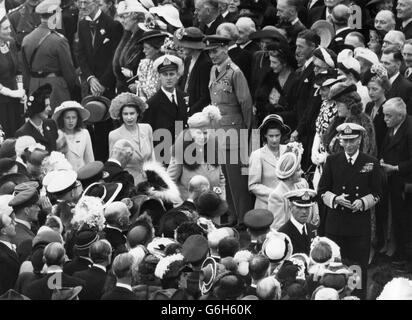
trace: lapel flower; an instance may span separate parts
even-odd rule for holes
[[[106,33],[105,29],[100,29],[100,33],[101,35],[105,35]]]
[[[46,126],[46,130],[50,130],[49,126]]]
[[[374,164],[372,163],[366,163],[363,167],[360,172],[362,173],[371,172],[373,170]]]

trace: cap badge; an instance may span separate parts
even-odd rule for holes
[[[210,40],[207,40],[206,43],[207,46],[210,46]]]
[[[171,63],[171,62],[168,58],[164,58],[163,63],[163,65],[170,65]]]
[[[303,196],[302,195],[302,200],[305,201],[306,201],[310,200],[310,196],[308,192],[305,192]]]
[[[344,133],[347,134],[352,134],[352,128],[351,130],[350,126],[346,126],[345,130],[344,128]]]
[[[184,35],[185,35],[185,32],[183,28],[181,28],[177,30],[176,33],[176,37],[178,40],[182,40]]]

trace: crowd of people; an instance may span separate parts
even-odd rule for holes
[[[412,281],[406,277],[412,272],[412,18],[412,0],[276,0],[76,0],[2,0],[0,10],[0,299],[68,300],[305,300],[412,299]]]

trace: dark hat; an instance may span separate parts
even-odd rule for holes
[[[315,198],[317,194],[315,190],[304,188],[300,189],[296,189],[288,192],[283,196],[296,206],[301,207],[311,207],[315,202]]]
[[[129,242],[131,248],[133,248],[137,246],[138,245],[145,245],[147,240],[149,239],[149,236],[151,232],[146,226],[142,225],[136,225],[138,226],[134,226],[128,233],[127,236],[128,244]]]
[[[35,189],[38,191],[40,191],[40,184],[36,181],[23,181],[23,182],[18,184],[14,189],[14,194],[16,195],[23,191],[25,191],[31,189]]]
[[[15,197],[9,202],[9,206],[13,207],[27,206],[25,207],[33,205],[37,203],[39,199],[39,194],[36,188],[29,188],[29,189],[22,191],[15,195]]]
[[[202,295],[205,295],[212,288],[217,272],[217,263],[215,259],[211,257],[207,257],[202,264],[200,271],[200,280],[199,284],[201,291]]]
[[[244,280],[237,274],[230,273],[225,275],[218,280],[215,285],[216,287],[215,293],[218,299],[235,299],[239,297],[244,293],[246,286]]]
[[[310,30],[304,30],[298,33],[297,38],[300,38],[312,43],[316,46],[316,47],[320,45],[321,40],[319,35],[314,31]]]
[[[130,218],[130,224],[134,224],[139,217],[146,212],[150,217],[154,226],[158,226],[161,218],[164,214],[166,210],[162,201],[162,200],[154,196],[140,195],[131,198],[133,205],[132,210],[133,214]]]
[[[98,96],[88,95],[81,101],[81,105],[90,112],[90,116],[87,121],[89,123],[93,123],[102,122],[108,120],[110,116],[109,111],[111,100],[103,96]]]
[[[211,35],[209,36],[205,36],[203,40],[203,41],[205,44],[205,50],[215,49],[216,48],[228,45],[230,43],[231,39],[229,38],[216,35]]]
[[[285,61],[288,65],[294,69],[298,68],[297,67],[297,62],[295,57],[289,46],[286,42],[279,42],[275,41],[277,42],[272,42],[268,44],[266,48],[271,56],[275,56]]]
[[[290,127],[285,124],[282,117],[276,114],[270,114],[264,118],[261,124],[258,128],[260,130],[261,134],[265,134],[266,133],[266,129],[270,124],[274,123],[278,125],[279,125],[282,135],[286,135],[290,133],[291,131]]]
[[[338,76],[336,69],[328,69],[327,71],[316,74],[314,80],[314,85],[317,89],[318,88],[326,86],[330,86],[345,79],[345,77],[343,76]]]
[[[189,27],[187,28],[181,28],[177,30],[174,34],[174,41],[178,46],[187,48],[198,49],[204,49],[206,44],[202,41],[204,37],[204,35],[201,30],[195,27]]]
[[[11,138],[4,140],[2,144],[1,142],[0,153],[0,159],[3,158],[15,158],[16,156],[15,148],[16,140],[15,138]]]
[[[265,233],[269,230],[270,226],[273,222],[274,218],[272,212],[266,209],[254,209],[247,212],[246,213],[244,217],[244,223],[249,229],[255,233],[258,232]]]
[[[362,133],[366,131],[365,128],[358,124],[354,123],[344,123],[340,125],[336,128],[336,129],[339,134],[339,138],[342,139],[353,139],[358,137],[363,134]]]
[[[95,182],[99,182],[103,177],[103,170],[104,166],[103,162],[99,161],[93,161],[88,163],[79,169],[78,168],[77,175],[77,179],[82,182],[83,188],[87,187],[91,184]]]
[[[347,85],[341,85],[337,84],[331,88],[328,99],[331,100],[336,100],[341,97],[347,94],[349,94],[353,92],[357,92],[357,88],[355,84]]]
[[[0,296],[0,300],[30,300],[29,298],[23,295],[12,289],[10,289],[2,295]]]
[[[28,177],[22,174],[18,173],[14,173],[12,174],[8,174],[1,177],[0,178],[0,195],[5,194],[11,194],[14,192],[15,186],[21,183],[29,181]]]
[[[321,47],[317,47],[313,52],[313,56],[321,60],[327,64],[330,68],[335,68],[337,64],[337,57],[336,53],[329,49],[328,49]]]
[[[162,216],[160,220],[159,233],[165,237],[174,237],[174,233],[177,227],[182,223],[188,221],[190,221],[190,219],[186,213],[180,210],[176,209],[171,209]]]
[[[258,39],[263,39],[265,38],[272,39],[277,42],[287,42],[287,40],[282,33],[279,32],[279,29],[273,26],[266,26],[261,30],[254,32],[249,35],[249,39],[251,40]]]
[[[82,250],[89,249],[92,244],[99,240],[99,236],[96,230],[90,229],[82,229],[75,233],[75,244],[74,248],[78,250]]]
[[[33,116],[36,114],[43,112],[46,108],[46,100],[50,95],[52,91],[52,86],[48,83],[46,83],[38,88],[28,97],[27,102],[27,107],[26,116],[29,117]]]
[[[144,33],[141,38],[136,42],[139,43],[147,43],[152,46],[159,49],[163,45],[164,41],[164,40],[167,36],[167,34],[158,30],[152,30]]]
[[[35,166],[40,166],[42,165],[42,161],[49,155],[49,152],[45,150],[39,149],[35,149],[33,152],[32,151],[28,157],[27,162]]]
[[[73,300],[77,298],[83,287],[81,286],[78,286],[74,287],[63,287],[58,289],[54,289],[52,293],[51,300]]]
[[[220,198],[218,194],[213,191],[205,191],[195,200],[195,204],[197,211],[199,215],[211,218],[219,217],[228,211],[228,205],[226,201]]]
[[[90,196],[100,198],[103,202],[105,206],[106,206],[114,201],[118,201],[122,200],[117,198],[121,192],[123,187],[122,183],[109,183],[97,182],[93,183],[86,188],[83,193],[83,196]]]
[[[193,263],[199,262],[204,260],[206,257],[209,251],[208,240],[204,237],[200,235],[193,235],[189,237],[188,237],[184,243],[182,247],[182,253],[187,261]]]
[[[0,158],[0,174],[2,174],[8,171],[12,168],[18,164],[12,159],[10,158]]]

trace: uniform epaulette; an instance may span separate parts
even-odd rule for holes
[[[18,11],[20,11],[18,10],[24,7],[24,3],[20,5],[10,10],[9,9],[8,15],[10,15]]]
[[[62,38],[65,38],[65,36],[57,31],[55,30],[51,30],[53,34],[55,34]]]

